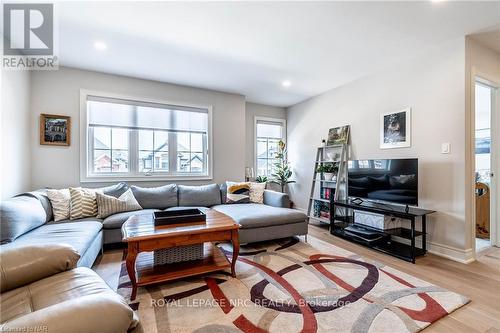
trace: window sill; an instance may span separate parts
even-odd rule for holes
[[[190,181],[209,180],[213,180],[213,177],[209,175],[202,175],[180,176],[171,175],[169,176],[158,176],[152,175],[154,176],[98,176],[82,177],[80,180],[81,183],[97,183],[101,182],[105,183],[114,182],[141,182],[164,181]]]

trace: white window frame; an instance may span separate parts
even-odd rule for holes
[[[212,105],[201,105],[183,102],[162,100],[143,97],[124,95],[100,91],[96,91],[84,89],[80,89],[80,182],[103,182],[126,181],[167,181],[190,180],[213,180],[213,123],[212,119],[213,113],[213,109]],[[97,174],[92,172],[93,165],[89,157],[90,145],[88,138],[88,115],[87,102],[88,96],[96,96],[113,99],[120,99],[170,105],[177,105],[187,107],[200,108],[208,110],[207,150],[207,170],[205,174],[169,174],[161,175],[161,173],[142,173],[126,174],[120,173],[112,174],[108,173],[104,174]],[[130,156],[132,150],[138,150],[134,142],[129,142],[129,171],[132,163],[137,163]]]
[[[257,132],[257,125],[259,121],[271,122],[279,124],[281,124],[283,128],[283,136],[282,141],[286,144],[287,140],[287,136],[286,119],[266,117],[256,116],[254,118],[254,166],[255,174],[257,177],[258,165],[257,144],[258,139]],[[270,176],[269,174],[268,177]]]

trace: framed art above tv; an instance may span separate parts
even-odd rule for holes
[[[396,112],[385,113],[380,116],[380,149],[400,148],[411,147],[411,108],[407,108]]]

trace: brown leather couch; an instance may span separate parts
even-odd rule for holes
[[[81,255],[69,245],[54,244],[46,245],[30,245],[2,250],[0,256],[1,289],[0,302],[0,332],[38,332],[61,333],[90,332],[109,333],[142,332],[134,311],[129,307],[124,299],[109,288],[105,282],[94,272],[86,267],[76,267]]]

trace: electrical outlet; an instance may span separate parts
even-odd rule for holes
[[[450,154],[451,152],[451,143],[442,143],[441,149],[441,153],[444,154]]]

